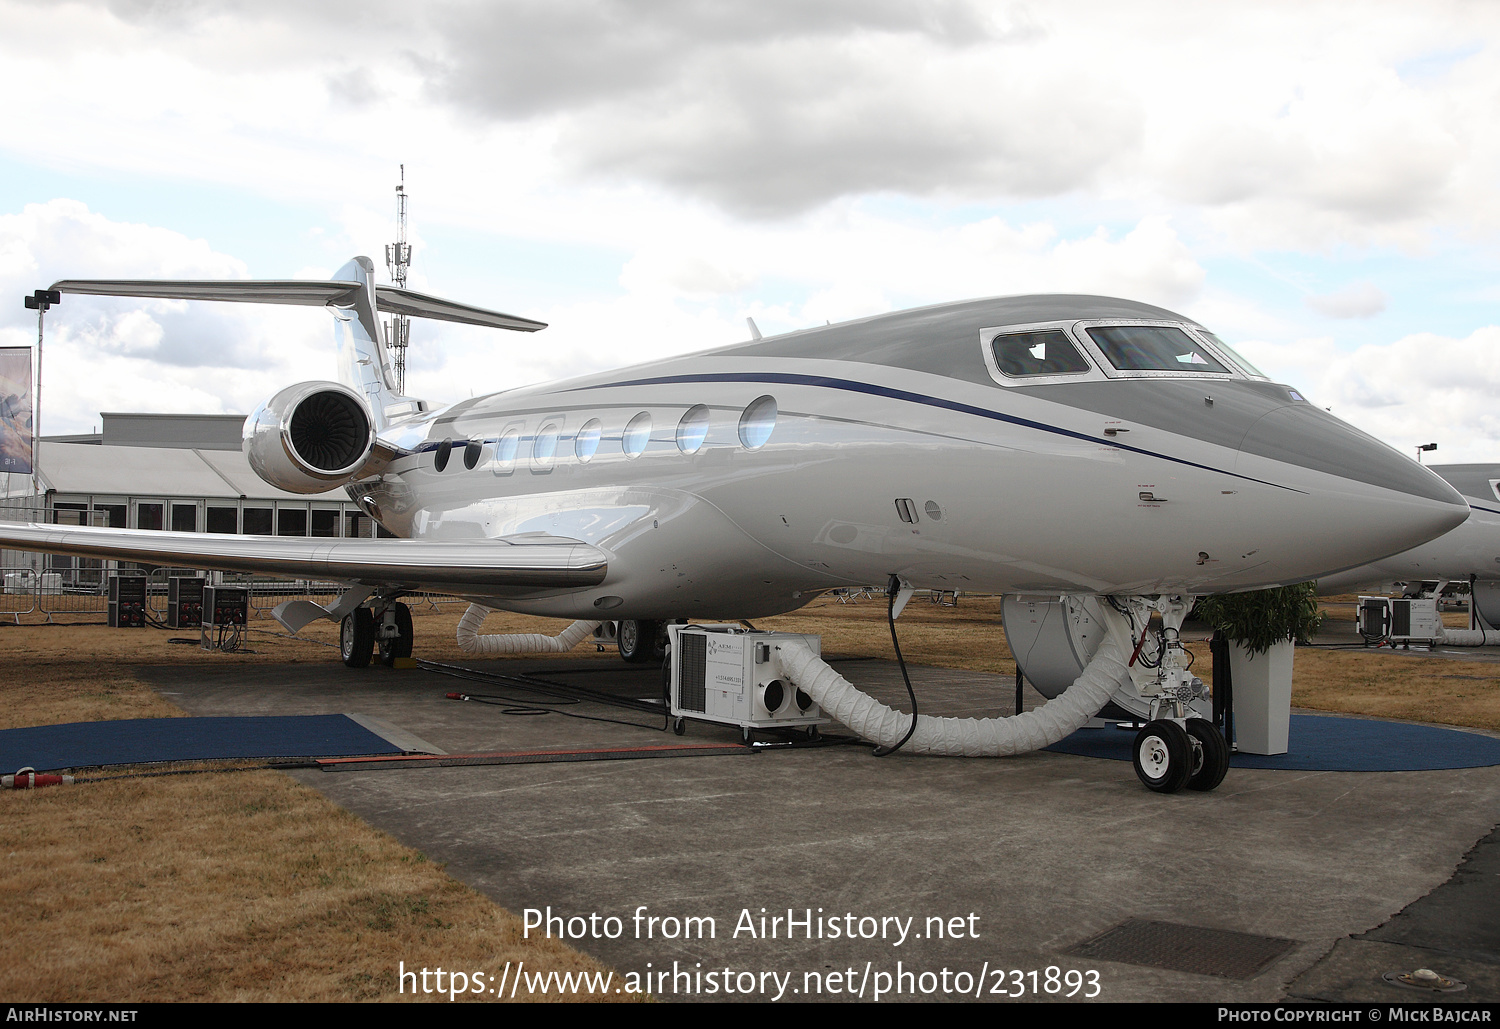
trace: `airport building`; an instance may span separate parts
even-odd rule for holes
[[[310,496],[278,490],[255,475],[241,449],[242,415],[201,415],[103,413],[100,433],[42,438],[37,444],[35,475],[0,474],[0,520],[228,534],[365,538],[390,536],[340,489]],[[26,568],[61,575],[63,586],[93,586],[110,563],[95,559],[40,555],[0,550],[0,564],[7,570]]]

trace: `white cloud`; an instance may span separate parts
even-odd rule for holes
[[[1370,318],[1384,311],[1386,307],[1386,295],[1370,282],[1355,284],[1333,293],[1307,296],[1304,302],[1313,310],[1328,317],[1345,319],[1350,318]]]
[[[1128,218],[1191,208],[1239,247],[1390,243],[1419,248],[1437,228],[1493,233],[1500,218],[1490,170],[1500,161],[1500,125],[1491,117],[1500,64],[1486,59],[1500,40],[1500,9],[1450,0],[1429,3],[1201,5],[1186,15],[1178,2],[1066,0],[1039,8],[958,0],[781,2],[752,5],[497,2],[405,5],[378,0],[349,5],[146,3],[36,5],[0,0],[0,16],[18,29],[0,41],[0,76],[15,111],[48,111],[10,142],[49,160],[224,182],[283,196],[324,197],[335,188],[363,203],[376,199],[398,149],[427,157],[444,212],[472,224],[538,225],[547,235],[607,232],[635,221],[615,214],[585,228],[595,200],[619,207],[637,187],[650,199],[638,216],[700,200],[741,216],[781,218],[870,192],[997,203],[1021,197],[1089,197],[1124,206]]]
[[[1338,350],[1331,339],[1313,338],[1280,345],[1251,341],[1239,345],[1249,358],[1275,379],[1297,386],[1310,400],[1403,451],[1428,442],[1439,442],[1439,451],[1430,460],[1441,462],[1494,461],[1500,450],[1500,413],[1493,400],[1500,392],[1500,326],[1486,326],[1460,339],[1427,333],[1414,334],[1385,345],[1367,345],[1348,353]]]
[[[69,294],[45,317],[42,429],[46,434],[84,431],[97,423],[100,410],[244,413],[279,387],[303,379],[331,377],[334,370],[331,327],[325,312],[175,301],[147,301]],[[244,278],[244,262],[212,250],[206,242],[156,227],[112,221],[71,199],[29,205],[18,214],[0,216],[0,295],[17,297],[65,278]],[[34,346],[36,339],[36,317],[17,304],[0,308],[0,346]]]

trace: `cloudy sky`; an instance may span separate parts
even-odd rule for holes
[[[36,325],[20,296],[62,277],[325,277],[355,253],[381,260],[393,232],[397,166],[405,163],[417,289],[550,322],[537,337],[416,321],[409,388],[434,402],[745,339],[748,314],[768,333],[944,300],[1028,292],[1091,292],[1152,301],[1200,319],[1275,377],[1397,447],[1438,441],[1437,461],[1500,460],[1500,5],[1485,2],[1321,3],[980,2],[976,0],[575,0],[454,0],[400,5],[379,0],[99,0],[88,2],[1,0],[0,296],[0,346],[33,342]],[[43,432],[90,431],[102,410],[244,412],[289,381],[334,377],[329,316],[317,310],[69,298],[46,322]]]

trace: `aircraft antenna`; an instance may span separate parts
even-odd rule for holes
[[[407,272],[411,259],[411,249],[407,239],[407,195],[404,190],[404,164],[400,164],[400,182],[396,187],[398,237],[396,243],[386,244],[386,262],[393,285],[405,290],[407,283]],[[392,353],[396,378],[395,391],[398,395],[405,395],[404,385],[407,348],[409,343],[410,319],[403,315],[397,315],[385,325],[387,346]]]

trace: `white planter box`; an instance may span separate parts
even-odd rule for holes
[[[1275,645],[1266,653],[1251,655],[1237,644],[1231,644],[1229,650],[1236,743],[1240,752],[1264,755],[1287,754],[1289,743],[1290,708],[1293,667],[1294,643],[1287,641]]]

